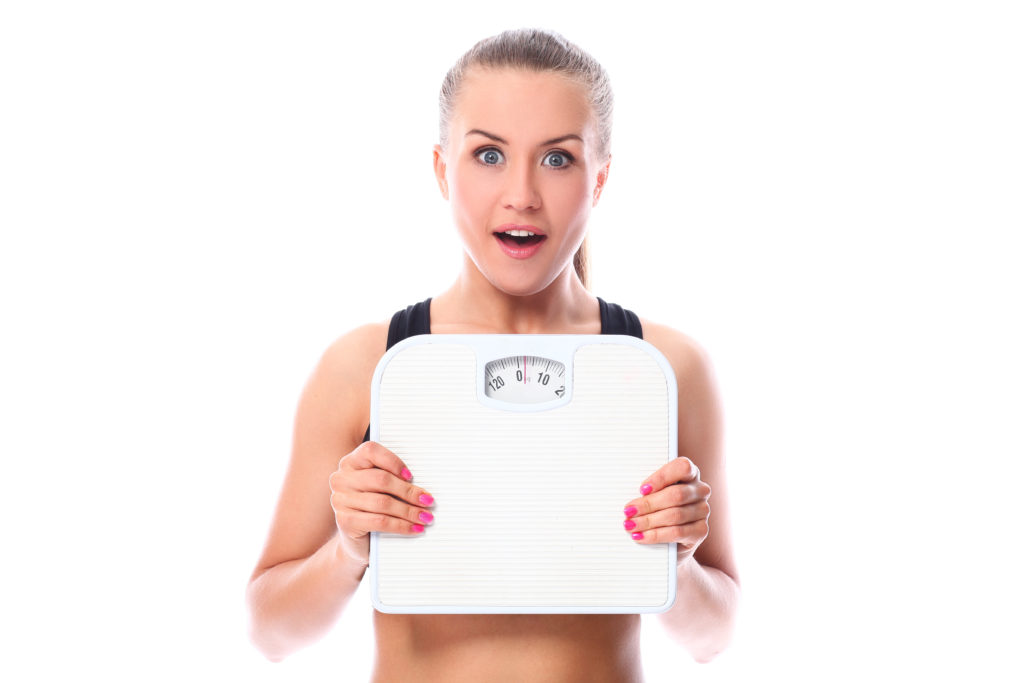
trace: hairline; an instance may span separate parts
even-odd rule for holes
[[[480,62],[476,62],[469,65],[463,70],[459,83],[458,89],[453,93],[450,124],[457,118],[455,114],[466,82],[478,72],[488,72],[492,74],[504,72],[514,72],[542,74],[547,73],[553,74],[579,87],[590,113],[590,119],[595,123],[595,129],[600,127],[600,118],[590,95],[590,87],[583,75],[564,69],[552,68],[530,64],[491,64]],[[596,145],[587,145],[581,135],[570,134],[569,136],[561,136],[540,144],[539,146],[550,144],[575,136],[583,144],[585,148],[599,150],[601,146],[599,137]],[[494,136],[478,129],[470,129],[463,138],[475,131],[483,133],[495,140]],[[611,156],[610,149],[606,151],[605,160]],[[442,146],[442,151],[449,151]]]

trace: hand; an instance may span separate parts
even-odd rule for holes
[[[708,502],[711,492],[710,485],[700,480],[700,471],[689,458],[679,457],[660,468],[641,486],[642,498],[632,500],[623,508],[627,518],[623,525],[635,541],[646,544],[677,542],[677,561],[681,562],[691,556],[708,535],[710,507]]]
[[[331,502],[343,550],[347,555],[365,566],[369,564],[369,532],[375,531],[411,535],[423,533],[426,525],[433,521],[433,514],[426,509],[434,504],[433,498],[427,491],[411,484],[412,474],[398,456],[380,444],[372,441],[364,443],[342,458],[336,471],[330,475]]]

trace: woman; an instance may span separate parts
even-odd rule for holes
[[[434,148],[434,168],[442,197],[449,201],[465,253],[461,270],[451,288],[386,320],[354,329],[327,349],[304,390],[296,416],[293,453],[268,540],[248,587],[252,640],[274,661],[326,634],[358,586],[368,564],[370,531],[429,535],[433,501],[398,456],[366,438],[371,376],[386,348],[404,334],[599,334],[622,322],[666,355],[676,375],[679,392],[679,457],[636,484],[639,496],[623,503],[623,530],[638,543],[678,543],[677,598],[673,608],[660,616],[669,632],[700,661],[710,660],[729,642],[739,591],[729,536],[718,402],[707,362],[698,347],[685,335],[597,299],[586,287],[585,234],[590,209],[596,205],[608,176],[612,96],[605,71],[587,54],[550,31],[509,31],[476,44],[450,71],[442,88],[440,144]],[[546,680],[641,681],[640,615],[417,615],[374,613],[377,653],[374,680]],[[714,524],[709,525],[711,486],[715,489]]]

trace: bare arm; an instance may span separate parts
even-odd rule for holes
[[[342,554],[338,540],[335,536],[308,557],[284,562],[263,570],[252,578],[247,589],[247,600],[250,612],[250,639],[269,660],[279,661],[292,652],[322,637],[336,621],[361,581],[366,567]]]
[[[739,585],[732,577],[715,567],[702,565],[692,557],[679,565],[676,602],[670,610],[660,615],[662,623],[675,640],[686,647],[697,662],[709,662],[727,647],[731,639],[740,596]]]
[[[677,542],[677,597],[672,608],[659,617],[673,638],[685,647],[697,661],[708,662],[728,646],[734,629],[740,594],[738,575],[733,557],[722,440],[722,419],[717,391],[707,358],[691,340],[675,330],[644,321],[645,337],[666,355],[676,374],[678,389],[678,458],[660,469],[644,482],[651,485],[650,492],[626,505],[637,508],[634,532],[643,533],[642,543]]]
[[[358,423],[368,416],[369,379],[358,358],[376,335],[372,329],[362,328],[344,336],[327,349],[302,391],[295,417],[291,458],[264,549],[246,590],[251,641],[269,658],[276,661],[327,633],[358,586],[365,569],[341,552],[329,498],[328,479],[342,457],[359,445]]]
[[[292,455],[266,545],[246,588],[250,638],[263,654],[275,662],[327,634],[359,585],[368,563],[370,531],[410,534],[422,532],[424,502],[412,506],[425,491],[409,483],[412,477],[399,458],[378,443],[360,443],[369,417],[369,388],[373,370],[385,347],[387,326],[369,325],[343,336],[325,353],[303,391],[296,414]]]

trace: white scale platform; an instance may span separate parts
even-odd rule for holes
[[[644,479],[677,455],[677,393],[673,370],[663,355],[648,342],[625,335],[418,335],[402,341],[388,351],[377,366],[372,385],[370,437],[401,456],[414,475],[414,483],[435,495],[435,520],[421,536],[371,533],[370,577],[372,602],[378,611],[394,613],[641,613],[666,611],[675,600],[676,554],[675,543],[646,545],[635,542],[623,527],[625,503],[637,497]],[[564,364],[564,393],[544,403],[509,403],[485,394],[485,365],[510,356],[547,358]]]

